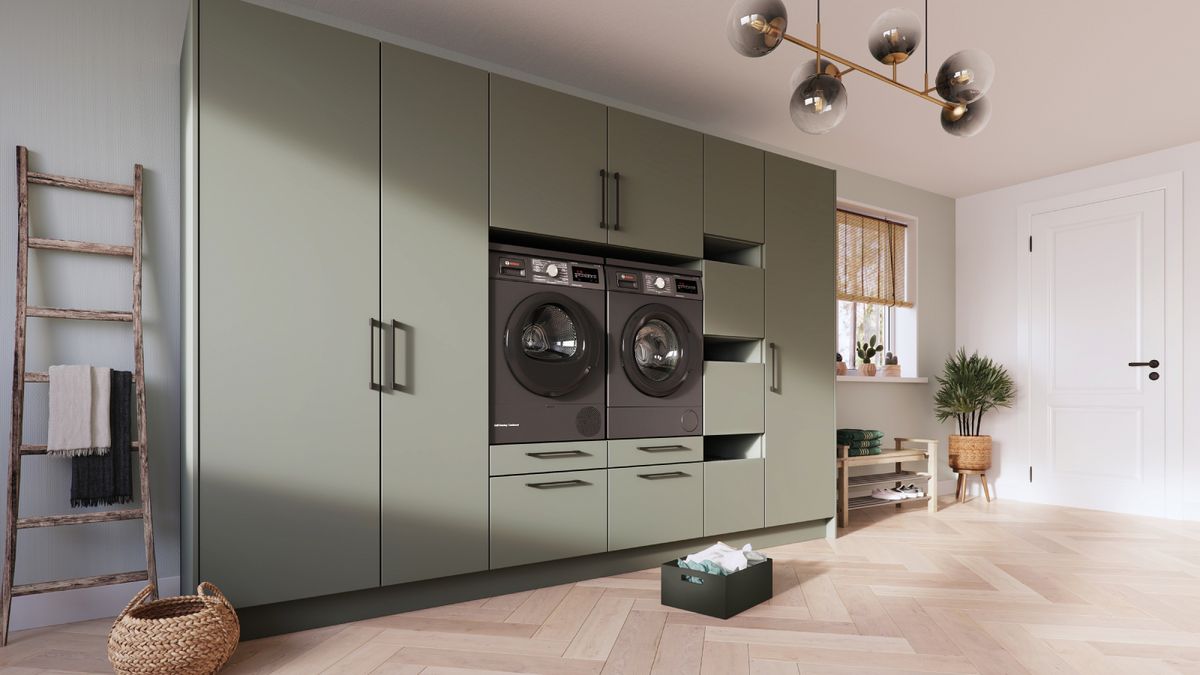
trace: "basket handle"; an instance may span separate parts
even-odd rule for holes
[[[135,595],[117,617],[118,621],[129,613],[132,609],[145,602],[148,597],[155,593],[155,584],[150,583]]]
[[[197,588],[197,595],[202,597],[206,596],[213,597],[227,606],[232,607],[232,604],[220,590],[216,585],[206,581],[199,584]]]

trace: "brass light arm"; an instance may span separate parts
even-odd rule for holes
[[[875,71],[855,63],[801,39],[783,32],[780,37],[785,40],[815,53],[821,57],[837,63],[849,69],[855,70],[930,102],[952,112],[957,112],[960,116],[965,110],[965,106],[944,101],[930,96],[928,92],[915,89]]]

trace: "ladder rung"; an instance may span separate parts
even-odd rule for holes
[[[27,181],[32,184],[38,184],[125,196],[134,196],[134,186],[93,180],[61,176],[31,171],[27,171]]]
[[[70,309],[29,306],[26,311],[27,316],[34,317],[87,320],[131,322],[133,318],[132,312]]]
[[[24,444],[20,446],[20,453],[23,455],[45,455],[47,452],[47,446],[44,444]],[[135,451],[141,447],[141,443],[138,441],[132,441],[130,451]]]
[[[120,584],[148,580],[148,574],[146,570],[116,574],[87,577],[12,586],[12,596],[14,597],[67,590]]]
[[[22,529],[61,526],[68,525],[99,523],[140,519],[143,511],[139,508],[72,514],[31,517],[17,518],[17,528]]]
[[[33,382],[48,383],[48,372],[26,372],[25,374],[24,381],[28,383]]]
[[[107,255],[131,257],[133,253],[133,246],[127,246],[59,239],[37,238],[29,238],[28,243],[29,248],[50,250],[69,251]]]

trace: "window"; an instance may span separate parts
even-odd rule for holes
[[[885,352],[901,353],[898,337],[910,331],[899,330],[898,307],[910,324],[913,304],[908,298],[908,227],[904,224],[887,219],[839,209],[837,213],[836,262],[837,280],[838,352],[851,370],[859,366],[856,350],[857,343],[869,341],[874,335]],[[875,357],[874,362],[882,364],[882,357]]]

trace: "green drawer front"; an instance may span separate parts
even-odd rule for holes
[[[764,365],[760,363],[706,362],[704,366],[704,432],[708,435],[737,434],[758,434],[764,432]]]
[[[698,462],[703,460],[703,437],[698,436],[678,437],[608,440],[608,466],[613,467],[636,466],[690,462]]]
[[[490,567],[494,569],[603,552],[607,543],[606,512],[608,472],[599,470],[499,477],[490,479],[490,540],[491,544]]]
[[[581,441],[579,442],[568,442],[498,445],[490,446],[490,476],[498,476],[563,471],[575,471],[606,468],[607,458],[607,441]]]
[[[692,463],[609,469],[608,532],[608,551],[617,550],[695,538],[703,536],[703,483],[704,463]]]
[[[764,273],[762,268],[705,260],[702,264],[705,293],[703,331],[705,335],[750,338],[764,337]]]
[[[764,528],[764,463],[762,459],[744,459],[706,462],[704,466],[704,535],[708,536]]]

